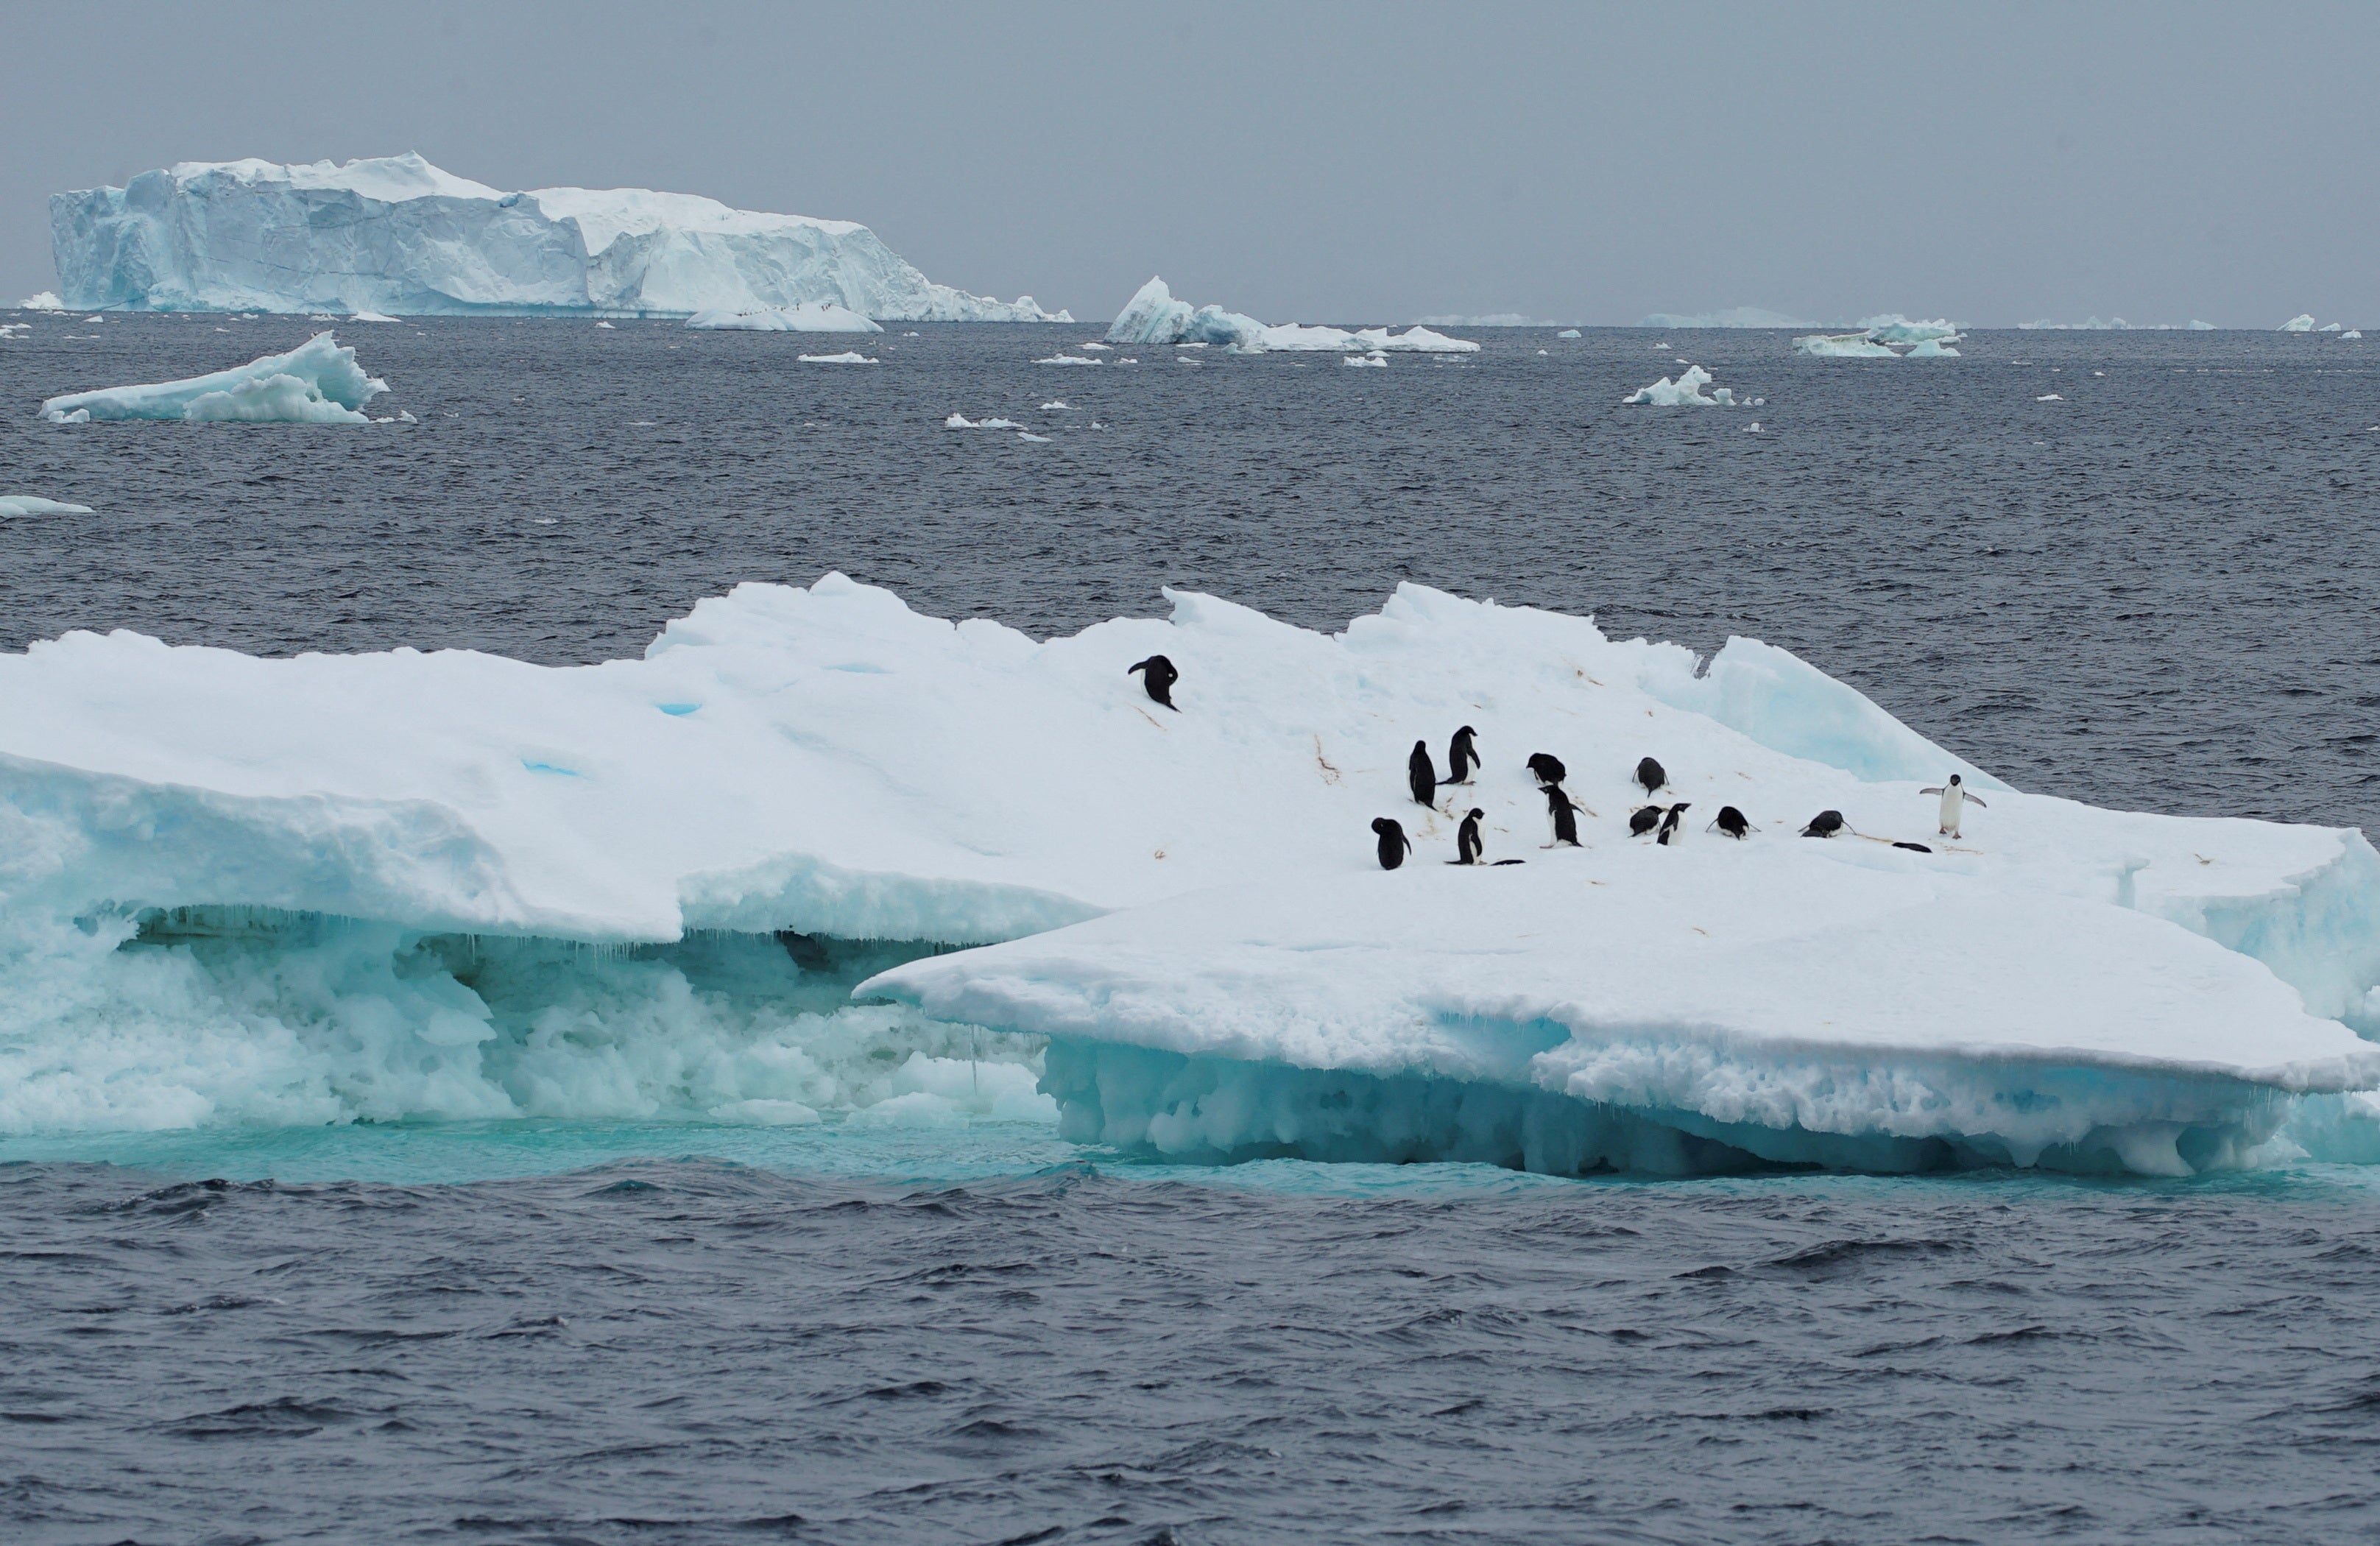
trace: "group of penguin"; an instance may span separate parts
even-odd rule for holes
[[[1438,789],[1443,785],[1468,786],[1480,764],[1474,727],[1463,725],[1453,734],[1448,749],[1449,777],[1439,780],[1427,740],[1416,740],[1408,760],[1408,789],[1415,803],[1435,811]],[[1669,786],[1668,773],[1657,758],[1642,757],[1633,773],[1647,800],[1629,816],[1629,833],[1636,838],[1652,832],[1658,846],[1670,846],[1691,803],[1651,804],[1651,797]],[[1597,813],[1573,800],[1562,787],[1568,770],[1555,755],[1533,753],[1525,763],[1547,799],[1552,846],[1580,846],[1576,815]],[[1939,834],[1958,839],[1965,804],[1986,805],[1964,788],[1961,774],[1952,773],[1944,785],[1927,787],[1921,792],[1940,797]],[[1147,695],[1161,706],[1180,712],[1170,694],[1180,672],[1165,655],[1156,654],[1128,668],[1126,675],[1140,674]],[[1475,806],[1464,814],[1458,827],[1456,865],[1518,865],[1523,859],[1485,860],[1482,830],[1485,810]],[[1383,816],[1372,821],[1381,869],[1398,870],[1414,847],[1401,822]],[[1757,830],[1738,808],[1727,804],[1705,829],[1742,842]],[[1801,836],[1827,839],[1852,831],[1839,810],[1819,811],[1801,831]],[[1924,844],[1893,840],[1891,846],[1924,853],[1934,851]]]

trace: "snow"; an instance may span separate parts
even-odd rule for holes
[[[1622,406],[1736,406],[1731,389],[1721,387],[1706,396],[1700,389],[1710,384],[1713,379],[1708,371],[1701,366],[1688,366],[1674,382],[1665,376],[1651,385],[1639,389],[1622,401]]]
[[[800,362],[851,364],[873,364],[879,361],[852,350],[839,353],[824,355],[801,354],[796,357]]]
[[[843,306],[822,301],[747,310],[707,310],[692,315],[684,325],[689,329],[781,332],[877,334],[884,331],[880,324]]]
[[[1656,329],[1735,328],[1779,329],[1816,326],[1815,323],[1760,308],[1739,307],[1708,313],[1686,315],[1661,313],[1647,315],[1640,320],[1638,326]]]
[[[930,283],[862,225],[734,209],[706,198],[646,190],[558,188],[508,193],[449,174],[410,154],[344,164],[187,163],[134,177],[127,185],[56,195],[51,201],[52,236],[65,294],[73,304],[159,310],[372,311],[387,314],[586,313],[680,317],[705,310],[746,311],[826,301],[879,320],[1061,321],[1024,298],[1005,303]]]
[[[91,506],[55,501],[27,494],[0,494],[0,517],[13,517],[35,515],[58,514],[86,514],[94,513]]]
[[[1241,353],[1319,351],[1468,353],[1479,348],[1475,342],[1451,338],[1416,324],[1397,335],[1385,328],[1350,330],[1290,323],[1273,327],[1213,305],[1195,310],[1173,297],[1160,277],[1152,277],[1127,303],[1107,334],[1109,343],[1192,346],[1220,345]]]
[[[2277,331],[2291,332],[2310,332],[2313,330],[2315,322],[2313,315],[2310,313],[2301,313],[2280,325]]]
[[[18,309],[30,310],[59,311],[67,310],[65,303],[55,292],[45,290],[26,298],[18,302]]]
[[[295,349],[195,378],[155,384],[107,388],[52,397],[43,403],[41,416],[52,423],[85,423],[96,420],[162,420],[296,423],[364,423],[368,417],[358,411],[369,399],[387,390],[385,382],[369,376],[357,365],[355,349],[339,346],[332,332],[318,333]]]
[[[1379,613],[1323,636],[1197,593],[1172,592],[1172,618],[1121,619],[1045,642],[986,620],[922,617],[888,592],[831,575],[808,589],[753,584],[700,603],[635,660],[555,669],[460,651],[266,658],[80,631],[0,660],[0,1038],[12,1058],[0,1128],[559,1114],[801,1121],[982,1081],[975,1106],[914,1102],[874,1120],[983,1120],[1040,1076],[1073,1131],[1168,1152],[1477,1155],[1564,1170],[1609,1161],[1660,1170],[1755,1153],[1889,1170],[1959,1157],[2164,1172],[2246,1162],[2303,1093],[2380,1085],[2369,1031],[2380,972],[2380,857],[2352,831],[2127,814],[2007,789],[1786,651],[1739,639],[1706,663],[1678,646],[1608,639],[1589,620],[1402,587]],[[1493,870],[1451,869],[1451,819],[1405,797],[1405,751],[1473,724],[1488,765],[1454,799],[1487,810]],[[1650,751],[1692,809],[1681,846],[1628,839],[1629,771]],[[1587,847],[1549,853],[1524,757],[1542,749],[1567,761]],[[832,980],[791,968],[774,930],[814,941],[907,941]],[[1957,771],[1988,797],[1955,846],[1936,838],[1931,785]],[[1937,844],[1934,854],[1789,834],[1826,808],[1864,834]],[[1124,666],[1161,651],[1182,668],[1174,714],[1150,704]],[[1367,823],[1385,813],[1408,822],[1416,862],[1381,874]],[[1702,832],[1722,802],[1763,829],[1741,846]]]

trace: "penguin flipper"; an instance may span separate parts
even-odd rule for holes
[[[1967,794],[1964,797],[1965,801],[1985,809],[1989,809],[1987,803],[1979,797],[1972,794]]]
[[[1921,794],[1929,795],[1939,795],[1945,792],[1943,786],[1928,786],[1920,790]]]

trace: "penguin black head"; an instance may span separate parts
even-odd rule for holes
[[[1680,802],[1670,807],[1660,824],[1657,843],[1661,846],[1669,846],[1678,830],[1682,814],[1689,807],[1686,802]]]
[[[1371,830],[1382,836],[1402,835],[1402,830],[1401,823],[1392,819],[1383,817],[1374,819],[1371,823]]]
[[[1631,836],[1641,836],[1653,831],[1661,821],[1664,814],[1663,808],[1656,805],[1646,805],[1632,813],[1629,823]]]
[[[1961,783],[1961,775],[1953,773],[1949,779],[1949,784],[1953,786],[1959,786]]]
[[[1474,808],[1467,812],[1467,819],[1474,821],[1484,820],[1485,812],[1483,808]]]

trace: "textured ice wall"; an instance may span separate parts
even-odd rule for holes
[[[187,163],[134,177],[127,186],[54,194],[50,202],[54,256],[69,305],[160,310],[375,311],[400,314],[563,312],[670,316],[832,303],[873,319],[917,321],[1061,321],[1024,298],[1005,303],[932,283],[859,224],[736,210],[706,198],[638,189],[551,189],[510,193],[455,177],[413,154],[345,164]]]

